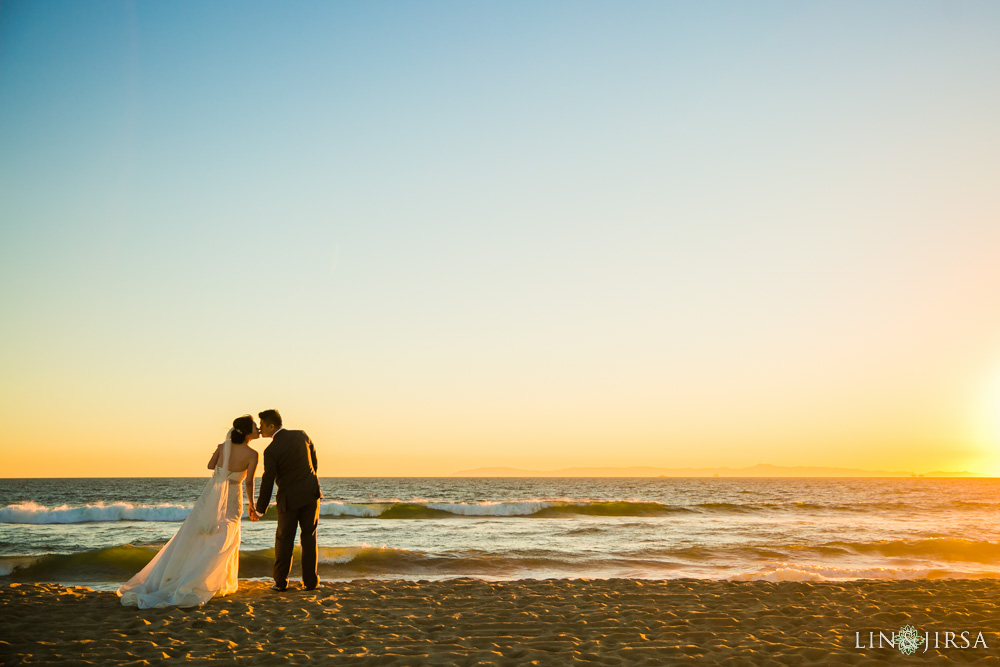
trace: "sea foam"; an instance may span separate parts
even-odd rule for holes
[[[17,524],[65,524],[95,522],[128,521],[153,521],[176,522],[183,521],[191,510],[190,506],[171,504],[147,505],[135,505],[123,502],[106,504],[101,502],[80,507],[71,507],[67,505],[51,508],[32,502],[25,502],[0,508],[0,523]]]

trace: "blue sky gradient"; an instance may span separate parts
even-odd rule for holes
[[[1000,5],[992,2],[344,2],[78,2],[0,3],[0,269],[5,343],[0,353],[0,402],[15,435],[55,446],[59,470],[181,475],[235,415],[276,406],[327,447],[342,474],[443,474],[481,464],[549,468],[577,465],[842,465],[871,468],[1000,470],[1000,405],[986,388],[1000,376],[999,281]],[[153,463],[135,458],[138,442],[176,452]],[[11,474],[42,474],[25,458]]]

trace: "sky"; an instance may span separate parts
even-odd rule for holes
[[[161,3],[0,1],[0,477],[198,476],[235,417],[273,407],[316,442],[322,476],[435,476],[487,465],[547,470],[575,466],[743,467],[758,464],[1000,474],[1000,77],[1000,3],[975,1],[663,2],[459,1]]]

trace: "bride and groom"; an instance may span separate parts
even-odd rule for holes
[[[279,411],[266,410],[259,413],[260,429],[249,414],[237,418],[223,443],[218,446],[208,465],[214,472],[191,511],[177,532],[139,573],[118,589],[122,604],[141,608],[186,607],[202,605],[215,595],[227,595],[237,590],[243,504],[242,481],[249,500],[248,517],[257,522],[267,510],[275,482],[278,487],[273,591],[287,591],[296,531],[301,530],[303,584],[308,591],[319,586],[317,535],[321,491],[316,471],[318,467],[315,446],[304,431],[283,429]],[[264,451],[264,468],[259,496],[254,505],[254,478],[259,456],[248,444],[261,436],[271,438],[271,443]]]

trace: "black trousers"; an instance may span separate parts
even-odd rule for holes
[[[301,529],[302,565],[303,586],[310,588],[317,586],[319,581],[317,570],[318,555],[317,540],[317,533],[319,517],[319,499],[312,502],[285,512],[279,511],[277,515],[277,525],[275,539],[275,562],[273,568],[273,579],[279,587],[287,587],[287,579],[291,568],[293,550],[297,528]]]

